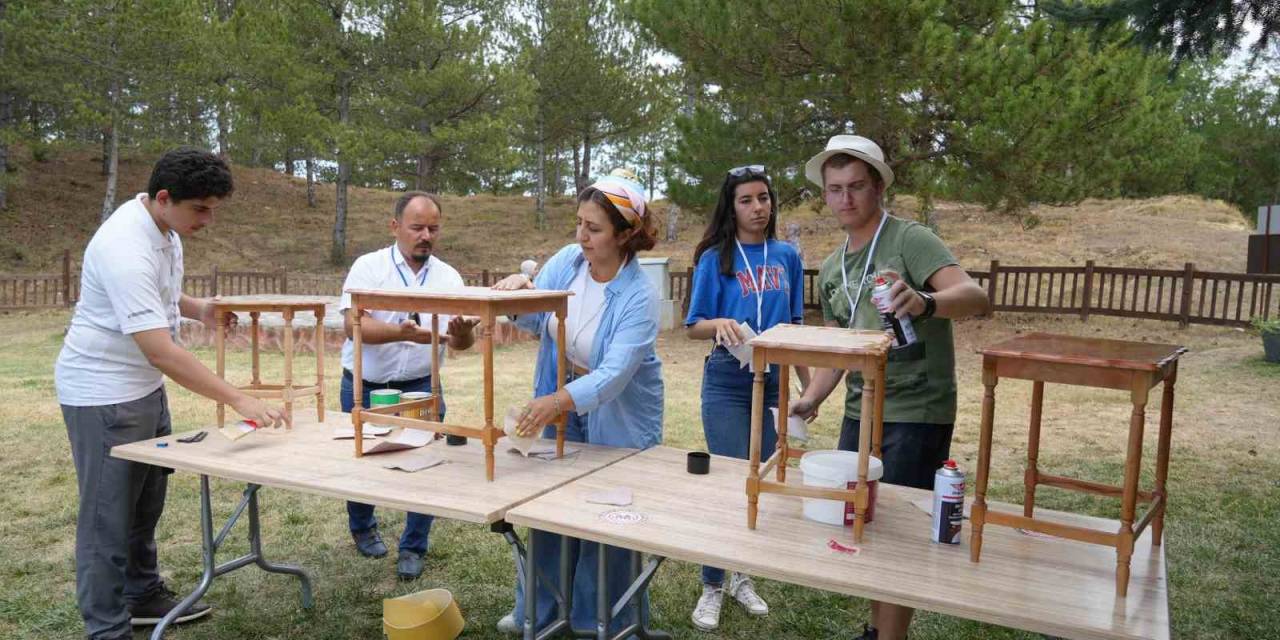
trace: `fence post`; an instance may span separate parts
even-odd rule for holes
[[[991,315],[994,315],[996,300],[996,286],[997,274],[999,267],[999,260],[992,260],[989,266],[987,292],[991,310]]]
[[[1180,326],[1185,327],[1189,325],[1191,309],[1191,301],[1193,285],[1193,280],[1195,268],[1194,263],[1189,262],[1185,264],[1180,315]]]
[[[691,299],[691,294],[694,272],[694,268],[691,266],[686,269],[686,277],[682,303],[681,314],[683,316],[687,315]]]
[[[482,270],[482,286],[486,287],[490,287],[490,273],[487,268]]]
[[[218,295],[218,270],[216,265],[214,265],[211,270],[210,296],[216,297]]]
[[[278,270],[279,292],[281,294],[288,294],[287,272],[282,268]]]
[[[1089,317],[1092,303],[1092,285],[1094,276],[1095,264],[1094,260],[1086,260],[1085,273],[1083,288],[1083,297],[1081,311],[1081,321],[1087,321]]]
[[[68,307],[72,306],[71,293],[70,251],[68,249],[63,251],[62,264],[62,293],[64,306]]]

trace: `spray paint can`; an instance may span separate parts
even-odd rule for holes
[[[917,339],[910,318],[899,318],[889,309],[892,298],[890,294],[891,284],[882,276],[877,276],[871,294],[871,301],[880,312],[882,328],[887,331],[891,331],[895,337],[894,346],[901,347],[915,343]]]
[[[955,544],[960,543],[960,535],[963,516],[963,505],[965,490],[965,475],[954,460],[947,460],[935,474],[933,496],[931,540],[936,543]]]

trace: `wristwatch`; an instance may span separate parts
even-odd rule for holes
[[[936,310],[936,299],[930,294],[920,290],[915,291],[924,301],[925,306],[923,312],[916,317],[919,319],[926,319],[932,317]]]

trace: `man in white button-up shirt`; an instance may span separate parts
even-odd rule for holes
[[[431,254],[440,235],[442,212],[439,198],[430,193],[411,191],[404,194],[396,203],[390,227],[396,243],[359,257],[353,264],[344,284],[344,289],[398,289],[447,290],[464,286],[464,282],[457,270]],[[388,311],[370,311],[362,316],[362,407],[369,407],[369,395],[373,389],[392,388],[407,392],[414,391],[431,392],[431,358],[444,356],[444,350],[437,354],[431,353],[431,316]],[[397,575],[402,579],[415,579],[421,574],[433,517],[409,512],[399,544]],[[368,557],[383,557],[388,551],[379,534],[373,505],[348,501],[349,527],[358,551]],[[344,293],[340,304],[347,336],[342,352],[343,375],[340,394],[341,409],[349,413],[354,406],[352,370],[354,362],[350,296]],[[441,315],[439,327],[447,327],[447,345],[459,350],[469,348],[474,342],[474,320]],[[438,415],[443,422],[446,407],[441,396]]]

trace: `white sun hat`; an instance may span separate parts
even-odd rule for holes
[[[878,171],[883,180],[886,190],[894,180],[893,170],[885,163],[883,151],[875,142],[865,137],[853,135],[837,135],[830,138],[825,150],[812,157],[805,165],[805,175],[812,182],[820,187],[824,186],[822,168],[827,159],[834,155],[843,153],[865,161]]]

